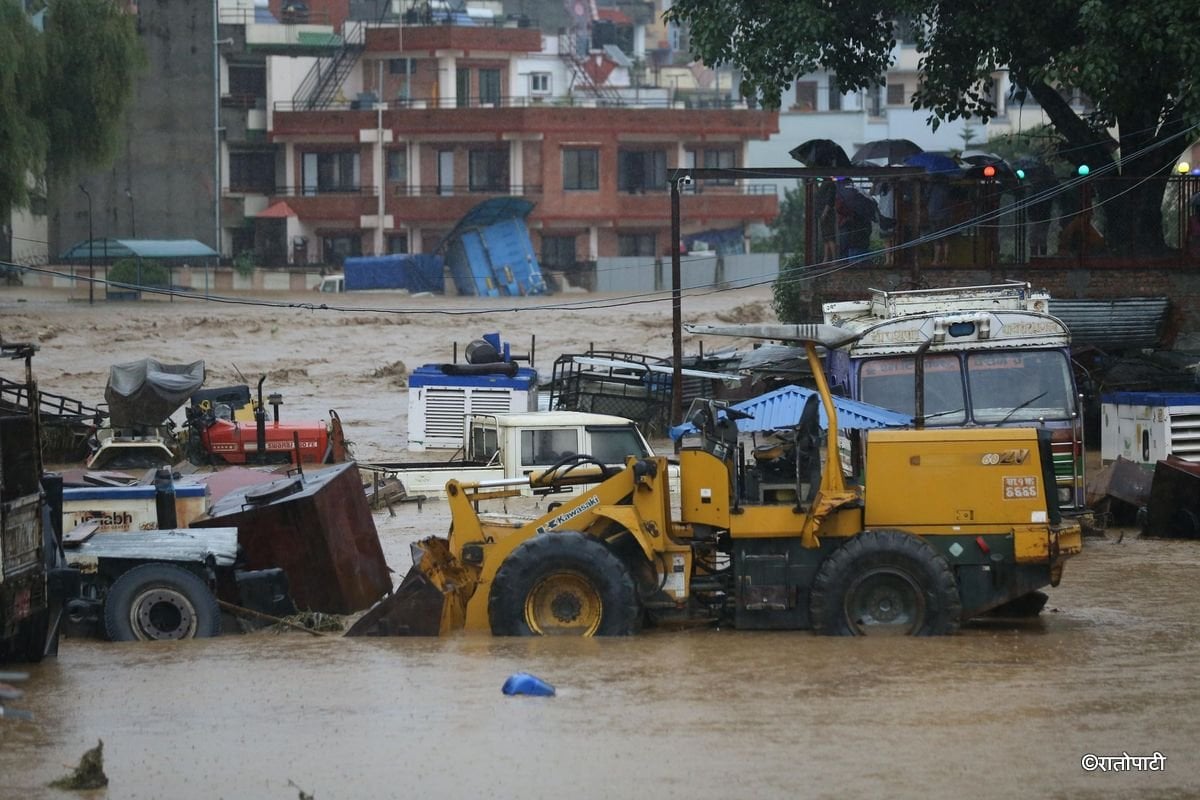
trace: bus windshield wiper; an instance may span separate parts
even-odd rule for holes
[[[998,426],[1003,424],[1009,420],[1014,414],[1044,397],[1048,394],[1048,390],[1042,392],[1035,396],[1028,399],[1012,409],[996,424]]]
[[[943,416],[965,412],[965,408],[959,407],[961,408],[949,409],[924,415],[922,418],[926,420],[938,417]]]

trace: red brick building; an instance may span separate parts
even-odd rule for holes
[[[613,48],[580,49],[572,36],[552,37],[512,20],[470,25],[418,19],[415,24],[362,24],[349,21],[342,27],[345,46],[318,64],[326,79],[310,75],[290,102],[273,99],[268,135],[276,150],[276,186],[267,209],[256,215],[256,249],[286,252],[288,261],[334,263],[349,255],[430,251],[469,209],[492,196],[521,196],[535,204],[527,223],[545,266],[562,268],[608,256],[663,256],[670,252],[669,171],[681,166],[745,166],[748,142],[767,139],[778,130],[778,115],[725,100],[697,107],[670,88],[643,84],[637,63]],[[776,195],[737,181],[689,197],[684,237],[707,231],[729,232],[773,221],[779,211]]]

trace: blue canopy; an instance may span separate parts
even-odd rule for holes
[[[733,409],[751,414],[753,418],[737,420],[738,431],[742,433],[753,433],[792,428],[799,422],[800,415],[809,396],[816,394],[815,390],[789,385],[733,405]],[[912,417],[870,404],[841,397],[834,397],[833,402],[838,415],[839,427],[845,429],[863,429],[906,426],[912,424]],[[670,428],[669,434],[672,439],[678,439],[697,430],[689,421]],[[823,430],[828,426],[824,408],[820,406],[820,425]]]

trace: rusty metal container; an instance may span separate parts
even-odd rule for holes
[[[356,464],[350,462],[325,469],[290,475],[271,482],[235,491],[216,502],[205,516],[191,523],[192,527],[236,527],[247,571],[278,567],[284,569],[295,605],[299,609],[346,615],[370,607],[392,588],[391,578]]]
[[[1200,463],[1183,459],[1172,455],[1156,463],[1143,533],[1149,537],[1200,539]]]

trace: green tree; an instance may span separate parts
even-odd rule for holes
[[[114,283],[153,288],[164,288],[170,286],[170,274],[168,268],[153,260],[131,259],[122,259],[114,263],[108,272],[108,280]]]
[[[769,107],[778,107],[783,88],[806,73],[824,69],[836,73],[839,86],[849,90],[877,86],[890,63],[895,42],[892,20],[908,19],[921,54],[921,84],[913,97],[913,107],[930,111],[930,123],[969,117],[988,119],[997,111],[989,91],[995,71],[1007,68],[1016,84],[1042,106],[1059,140],[1058,154],[1073,165],[1088,164],[1093,173],[1126,179],[1095,182],[1110,245],[1138,253],[1163,249],[1161,200],[1171,166],[1195,137],[1200,114],[1200,37],[1194,0],[1012,0],[1000,4],[991,0],[896,0],[892,2],[805,0],[676,0],[666,18],[689,27],[693,53],[709,64],[731,64],[742,70],[743,94],[755,97]],[[1094,103],[1094,111],[1080,115],[1059,91],[1065,88],[1079,89]]]
[[[47,150],[45,120],[40,117],[41,96],[45,81],[45,54],[41,37],[29,22],[20,4],[11,0],[0,0],[0,127],[0,222],[7,222],[10,208],[25,208],[29,202],[30,176],[42,176]]]
[[[805,236],[805,194],[802,185],[797,187],[785,189],[784,197],[780,204],[780,213],[770,227],[770,234],[766,241],[768,251],[786,254],[804,252]]]
[[[80,168],[104,165],[111,160],[120,141],[122,117],[131,102],[134,78],[146,60],[137,38],[136,19],[114,0],[50,0],[46,8],[44,33],[37,31],[18,0],[0,0],[0,129],[0,218],[6,219],[11,210],[28,206],[32,181],[42,181],[48,169],[65,176]]]

